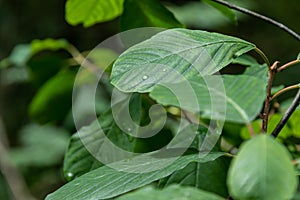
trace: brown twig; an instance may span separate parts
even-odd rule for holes
[[[300,60],[295,60],[290,62],[285,64],[277,69],[277,72],[280,72],[286,69],[287,68],[292,66],[296,64],[300,64]]]
[[[8,152],[7,147],[0,139],[0,169],[12,193],[12,194],[16,200],[22,200],[26,199],[27,200],[35,200],[35,199],[30,193],[28,188],[27,187],[23,178],[19,172],[15,167],[12,163],[11,165],[9,158],[8,160]],[[2,122],[1,115],[0,118],[0,132],[2,137],[6,136],[5,130]]]
[[[299,89],[300,88],[300,84],[294,84],[296,85],[289,86],[279,91],[272,96],[271,101],[280,95],[288,91],[295,89]]]
[[[252,138],[253,137],[255,136],[255,133],[251,123],[247,123],[246,126],[247,124],[247,128]]]
[[[268,119],[270,103],[272,97],[271,96],[272,83],[273,83],[274,76],[276,72],[278,63],[280,62],[276,61],[271,67],[269,67],[268,77],[268,81],[266,97],[263,113],[263,118],[262,131],[266,133],[267,131]]]

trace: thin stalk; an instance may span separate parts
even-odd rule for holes
[[[271,65],[267,57],[263,52],[264,51],[262,51],[258,48],[253,49],[256,51],[254,52],[257,52],[263,59],[268,66],[269,68]]]
[[[277,125],[275,129],[273,130],[272,135],[275,137],[277,137],[280,132],[284,126],[287,122],[290,117],[299,105],[300,101],[300,88],[292,103],[285,113],[280,121]]]
[[[300,88],[300,84],[296,84],[296,85],[289,86],[279,91],[272,96],[271,101],[279,96],[284,93],[291,90],[295,89],[299,89]]]
[[[268,120],[269,112],[270,102],[272,97],[271,96],[272,83],[273,83],[274,76],[276,72],[278,63],[280,62],[276,61],[269,69],[268,76],[268,80],[267,91],[265,103],[263,113],[262,115],[263,117],[262,131],[266,133],[267,131]]]
[[[227,1],[221,0],[210,0],[212,1],[221,4],[225,6],[243,13],[257,18],[265,21],[269,23],[278,27],[288,33],[295,38],[300,41],[300,35],[283,24],[274,20],[270,18],[255,12],[249,10],[242,7],[237,6],[229,3]]]
[[[0,170],[4,177],[9,187],[14,198],[14,199],[19,200],[24,200],[22,199],[31,200],[35,200],[35,199],[30,193],[25,182],[25,181],[22,176],[19,172],[17,168],[13,165],[9,159],[8,154],[8,148],[9,148],[5,143],[0,140]],[[4,126],[1,116],[0,117],[0,133],[2,137],[2,138],[6,137],[6,134]]]
[[[286,69],[287,68],[297,64],[300,64],[300,60],[296,60],[292,61],[288,63],[285,64],[277,69],[277,72],[280,72]]]

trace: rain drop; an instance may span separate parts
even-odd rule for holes
[[[144,80],[148,79],[148,77],[149,76],[145,75],[141,78]]]

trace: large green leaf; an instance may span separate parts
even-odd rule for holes
[[[82,199],[104,199],[111,198],[132,190],[146,185],[152,182],[165,177],[169,175],[175,171],[183,168],[191,162],[207,162],[215,159],[225,154],[224,153],[218,152],[204,153],[205,156],[196,154],[187,155],[180,157],[171,164],[167,166],[164,166],[164,156],[157,160],[157,152],[146,154],[144,154],[132,160],[127,160],[114,163],[114,166],[124,166],[125,169],[129,171],[138,171],[136,173],[132,173],[116,170],[107,166],[104,166],[94,170],[70,182],[59,189],[55,192],[47,196],[46,200],[58,200],[63,199],[67,200]],[[151,171],[154,166],[152,165],[164,167],[156,171]],[[154,158],[155,162],[149,163],[149,156]],[[140,169],[152,172],[138,173]],[[169,159],[169,154],[167,154],[167,159]]]
[[[86,27],[91,26],[97,23],[103,22],[111,20],[115,18],[121,14],[123,10],[123,4],[124,0],[107,0],[103,1],[99,0],[87,0],[83,1],[79,0],[67,0],[65,9],[66,13],[65,17],[68,23],[72,25],[76,25],[82,23]]]
[[[229,64],[234,58],[243,54],[255,48],[255,45],[240,39],[216,33],[210,33],[205,31],[181,29],[172,29],[161,32],[155,35],[151,38],[136,45],[125,51],[115,62],[112,70],[111,79],[111,83],[121,91],[130,92],[150,92],[157,83],[173,83],[178,81],[179,74],[187,78],[195,76],[200,73],[203,75],[211,75]]]
[[[187,200],[222,200],[223,198],[211,193],[204,191],[191,187],[184,187],[177,185],[173,185],[171,186],[166,188],[162,190],[153,189],[155,188],[149,186],[138,190],[134,192],[124,195],[120,197],[116,198],[116,200],[142,200],[140,199],[147,200],[165,200],[169,199],[176,200],[174,199]]]
[[[181,23],[177,21],[173,14],[162,5],[159,0],[125,0],[124,7],[124,11],[121,17],[121,30],[129,30],[134,28],[143,27],[158,27],[167,28],[184,27]]]
[[[187,186],[191,186],[218,194],[227,198],[228,194],[226,183],[227,172],[230,162],[230,158],[226,157],[221,157],[216,160],[204,163],[200,163],[196,162],[190,164],[184,168],[175,172],[168,177],[160,181],[160,186],[167,186],[171,184],[178,184]]]
[[[265,134],[261,134],[253,138],[241,146],[238,154],[234,159],[230,167],[228,177],[228,185],[230,193],[234,199],[253,200],[263,200],[286,199],[291,199],[294,195],[296,191],[298,179],[295,172],[289,152],[279,143],[270,136]]]
[[[176,96],[168,89],[164,86],[157,86],[150,94],[151,98],[155,99],[159,103],[165,105],[172,105],[177,106],[192,112],[199,112],[204,117],[215,119],[225,119],[229,121],[241,123],[246,123],[252,121],[257,116],[261,109],[263,104],[265,91],[265,84],[263,80],[251,76],[243,75],[222,75],[223,83],[220,83],[218,76],[212,76],[203,78],[199,77],[188,80],[196,95],[199,106],[199,111],[191,102],[192,95],[186,93],[181,98],[181,102],[185,102],[180,104],[179,103]],[[184,84],[180,83],[176,83],[171,87],[184,89]],[[226,93],[222,92],[222,87],[220,90],[219,84],[224,84]],[[225,98],[226,103],[226,107],[222,107]],[[207,85],[207,82],[214,83],[216,85]],[[210,101],[210,97],[215,98]]]

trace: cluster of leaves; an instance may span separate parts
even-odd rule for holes
[[[298,178],[292,160],[300,156],[297,146],[300,136],[299,126],[300,110],[295,111],[287,125],[276,139],[268,134],[261,134],[261,122],[259,118],[265,99],[268,80],[268,63],[260,64],[252,57],[246,54],[251,51],[262,52],[253,44],[241,39],[216,33],[187,29],[159,0],[110,0],[104,1],[90,0],[86,1],[68,0],[66,4],[66,21],[72,25],[82,24],[86,27],[113,19],[120,16],[120,31],[147,26],[169,28],[174,28],[162,31],[143,41],[129,48],[119,56],[108,49],[102,49],[89,55],[96,66],[101,70],[111,64],[111,69],[104,71],[110,78],[101,80],[101,88],[96,97],[96,112],[100,115],[98,119],[83,127],[71,137],[64,159],[64,176],[70,182],[47,196],[46,200],[67,199],[166,199],[178,197],[189,199],[222,199],[231,197],[235,199],[293,199],[298,185]],[[12,81],[22,81],[30,79],[36,86],[41,84],[29,107],[29,116],[40,123],[65,123],[67,127],[74,127],[71,115],[71,101],[74,80],[78,78],[80,88],[96,78],[90,73],[78,70],[82,55],[67,40],[34,40],[30,45],[17,46],[10,57],[0,62],[7,72],[11,69],[24,69],[21,65],[27,64],[26,77],[17,78]],[[114,119],[109,101],[113,87],[125,93],[133,93],[129,103],[129,111],[134,121],[139,125],[149,124],[148,110],[155,102],[163,106],[167,112],[167,120],[165,126],[153,138],[140,138],[129,136],[127,132],[120,128]],[[195,137],[185,153],[172,163],[155,171],[151,170],[152,165],[146,165],[146,158],[155,157],[157,152],[179,134],[189,134],[193,133]],[[132,158],[126,171],[119,171],[109,167],[94,157],[104,151],[107,137],[119,147],[127,151],[144,154]],[[208,123],[225,119],[224,129],[220,137],[211,152],[202,152],[203,138],[208,137]],[[64,59],[56,63],[58,67],[44,74],[36,66],[41,64],[34,56],[48,56],[59,49],[68,52]],[[89,114],[84,105],[89,101],[83,91],[77,95],[76,105],[80,105],[81,113],[80,120],[84,121]],[[233,11],[221,5],[205,0],[204,2],[218,10],[235,23],[236,17]],[[234,75],[216,73],[232,64],[246,67],[243,73]],[[272,131],[280,119],[285,110],[282,106],[269,120],[268,130]],[[178,131],[182,118],[189,124],[185,129]],[[180,99],[168,88],[177,88],[181,93]],[[112,165],[122,165],[127,162],[116,158]],[[60,154],[62,145],[55,142],[58,148],[52,154]],[[193,94],[185,90],[186,81],[191,87]],[[132,173],[139,168],[150,172],[140,173]],[[14,156],[16,159],[23,157],[17,151]],[[210,100],[212,91],[216,95]],[[15,78],[17,71],[11,71]],[[112,153],[111,157],[118,157]],[[25,130],[30,132],[30,127]]]

